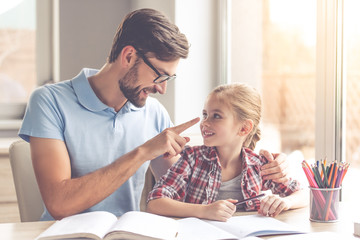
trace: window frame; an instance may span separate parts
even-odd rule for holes
[[[55,13],[58,12],[54,10],[57,1],[37,0],[36,3],[36,70],[37,74],[36,78],[37,82],[37,86],[43,85],[49,82],[54,82],[54,64],[55,60],[53,52],[54,46],[56,46],[56,43],[52,42],[57,38],[52,36],[56,33],[53,26],[54,21],[56,18]]]
[[[317,39],[316,62],[316,111],[315,122],[316,126],[315,141],[315,159],[335,159],[338,161],[345,161],[345,151],[344,149],[346,136],[345,119],[345,96],[346,83],[343,77],[343,0],[317,0]],[[220,41],[220,77],[219,84],[227,83],[231,82],[231,75],[230,71],[231,61],[231,40],[231,24],[231,4],[232,0],[219,1],[220,19],[220,28],[223,35]]]
[[[317,70],[316,88],[317,92],[316,99],[316,128],[315,159],[323,159],[325,157],[339,161],[345,161],[344,150],[346,136],[345,127],[344,95],[345,85],[343,74],[343,0],[317,0],[317,7]]]
[[[35,0],[36,21],[36,34],[35,51],[36,57],[35,61],[36,75],[36,85],[39,86],[43,85],[48,82],[52,81],[53,77],[52,44],[52,26],[53,6],[52,1],[44,0]],[[15,137],[17,136],[17,132],[21,125],[22,119],[15,118],[11,119],[0,119],[0,138]],[[19,107],[19,111],[22,111],[23,107]],[[0,105],[0,111],[4,110]],[[24,107],[25,107],[27,103],[23,103]],[[19,113],[14,115],[20,115],[20,112]]]

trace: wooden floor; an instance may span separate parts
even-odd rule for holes
[[[7,154],[0,154],[0,223],[20,222],[20,219],[15,190],[12,173],[8,156]]]

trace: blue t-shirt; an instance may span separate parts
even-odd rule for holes
[[[108,165],[121,156],[132,150],[158,134],[165,129],[172,126],[170,118],[164,107],[154,98],[148,97],[146,104],[143,108],[136,107],[128,101],[119,112],[101,102],[92,89],[86,77],[96,74],[97,70],[89,69],[83,69],[74,79],[53,84],[45,85],[35,90],[30,99],[19,134],[22,139],[29,142],[30,136],[44,138],[58,139],[64,141],[68,150],[71,163],[72,178],[76,178]],[[141,195],[144,184],[146,171],[149,165],[149,160],[138,169],[136,173],[111,195],[84,212],[100,210],[108,211],[120,216],[127,211],[140,210]],[[46,208],[41,220],[53,220]]]

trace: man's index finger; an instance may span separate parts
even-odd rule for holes
[[[198,117],[196,118],[195,118],[189,121],[176,126],[171,128],[172,130],[178,134],[182,133],[185,130],[189,128],[199,122],[200,118]]]

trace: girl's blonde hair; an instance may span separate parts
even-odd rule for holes
[[[218,100],[228,105],[233,111],[235,117],[240,121],[244,120],[249,119],[253,121],[253,129],[248,135],[244,142],[244,147],[254,150],[256,144],[260,139],[261,131],[260,133],[259,124],[261,117],[261,99],[260,95],[256,89],[246,84],[240,83],[234,83],[232,84],[220,85],[213,90],[209,95],[216,96]]]

